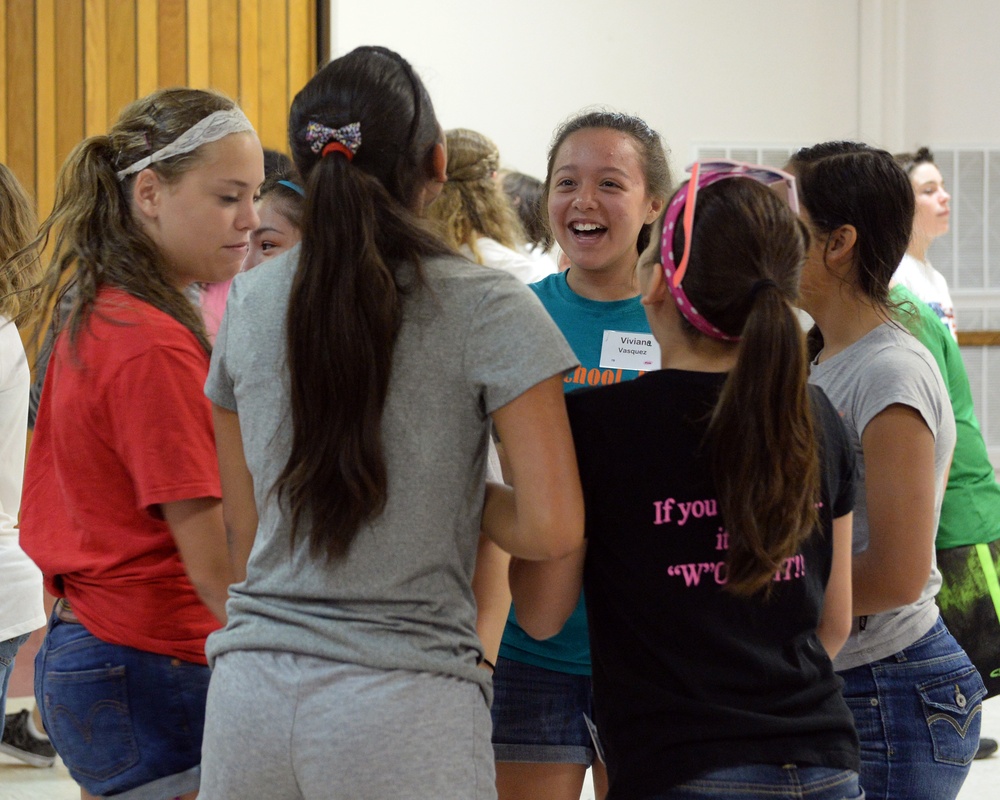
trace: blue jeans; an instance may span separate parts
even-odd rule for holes
[[[53,614],[35,665],[35,695],[47,733],[74,780],[94,796],[114,795],[121,800],[140,800],[181,795],[199,789],[202,736],[210,671],[209,667],[106,642],[91,635],[83,625],[61,621]]]
[[[708,800],[713,797],[728,800],[758,800],[765,797],[769,800],[864,800],[866,794],[860,789],[857,772],[824,767],[806,767],[751,764],[712,771],[647,800]]]
[[[0,642],[0,735],[2,735],[5,721],[3,716],[5,712],[7,692],[11,675],[13,670],[15,655],[20,648],[27,640],[30,634],[24,634],[12,639]]]
[[[910,646],[889,657],[839,673],[845,682],[843,695],[854,716],[861,745],[861,781],[869,800],[953,800],[958,795],[978,746],[985,686],[978,672],[939,618],[930,631]]]

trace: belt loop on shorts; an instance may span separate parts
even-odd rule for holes
[[[59,598],[56,603],[55,608],[55,614],[60,621],[73,624],[81,624],[79,619],[71,609],[68,601],[64,598]]]

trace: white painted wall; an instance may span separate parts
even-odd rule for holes
[[[992,0],[574,0],[428,0],[332,0],[332,46],[335,57],[360,44],[384,44],[405,55],[425,78],[444,127],[473,127],[496,139],[506,164],[540,175],[551,133],[560,121],[587,105],[604,104],[645,117],[672,148],[675,166],[687,162],[694,142],[798,143],[845,137],[858,138],[896,150],[922,143],[1000,145],[1000,107],[995,90],[1000,84],[1000,4]]]
[[[1000,4],[990,0],[907,0],[905,15],[905,89],[904,128],[907,147],[928,142],[943,145],[979,145],[996,147],[1000,141],[1000,102],[996,93],[1000,85]]]
[[[506,165],[543,177],[547,147],[557,123],[584,107],[599,103],[640,115],[659,131],[673,152],[675,167],[688,162],[693,141],[737,140],[799,142],[854,136],[858,128],[859,0],[574,0],[506,0],[500,3],[477,0],[335,0],[331,41],[334,57],[362,44],[381,44],[397,50],[412,62],[427,84],[443,126],[475,128],[496,140]]]

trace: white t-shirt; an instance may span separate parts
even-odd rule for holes
[[[903,285],[924,302],[928,304],[947,327],[957,342],[957,330],[954,307],[947,282],[943,275],[932,266],[929,261],[921,261],[905,253],[893,277],[894,281]]]
[[[540,245],[525,245],[521,248],[528,258],[536,262],[542,275],[535,280],[539,280],[550,275],[559,272],[559,258],[561,251],[558,246],[554,244],[550,250],[544,251]]]
[[[547,266],[528,256],[511,249],[490,238],[483,237],[476,240],[476,245],[480,258],[466,245],[460,246],[460,252],[469,259],[481,263],[485,266],[505,271],[513,275],[526,284],[534,283],[552,272]]]
[[[41,572],[19,546],[18,518],[21,496],[26,445],[27,415],[30,375],[26,356],[15,324],[0,315],[0,641],[7,641],[45,625]]]

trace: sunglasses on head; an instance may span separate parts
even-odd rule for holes
[[[666,249],[665,254],[671,263],[673,285],[678,288],[686,270],[690,254],[695,206],[699,189],[723,179],[737,177],[750,178],[771,188],[786,202],[794,213],[799,214],[799,207],[795,176],[780,169],[725,159],[695,162],[686,169],[691,175],[685,192],[678,192],[668,209],[664,222],[664,243],[667,243],[666,233],[669,225],[671,236],[678,216],[683,208],[684,250],[675,267],[672,247]]]
[[[710,337],[726,341],[739,341],[737,337],[725,333],[705,319],[691,304],[681,286],[690,258],[695,207],[699,189],[728,178],[748,178],[768,186],[783,199],[794,213],[799,214],[799,207],[795,176],[780,169],[723,159],[692,163],[687,170],[691,175],[686,188],[678,191],[671,200],[664,218],[661,243],[661,261],[669,290],[681,312],[695,328]],[[673,252],[674,230],[683,212],[682,222],[684,233],[684,250],[678,263]]]

